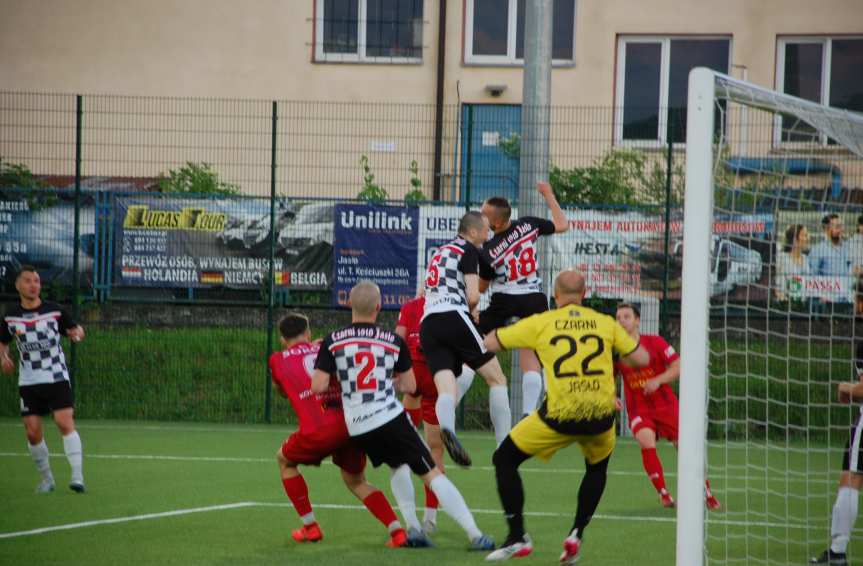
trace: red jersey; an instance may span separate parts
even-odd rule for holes
[[[335,379],[331,379],[328,391],[322,394],[316,394],[311,391],[311,379],[320,346],[319,344],[299,343],[285,350],[273,353],[268,361],[274,383],[290,401],[298,418],[300,431],[308,433],[334,426],[345,428],[345,424],[341,401],[341,387]]]
[[[409,348],[412,360],[416,361],[425,362],[425,358],[421,349],[420,338],[420,324],[424,313],[425,301],[425,297],[418,297],[402,305],[397,325],[406,327],[406,334],[405,341]]]
[[[676,397],[671,387],[667,384],[662,384],[657,391],[650,395],[646,395],[643,391],[644,384],[649,380],[666,371],[670,364],[679,358],[679,354],[661,336],[642,334],[639,341],[640,345],[645,348],[650,357],[650,364],[643,368],[632,368],[620,362],[615,362],[615,370],[622,375],[625,391],[625,396],[628,405],[638,397],[640,401],[646,401],[651,405],[661,404]]]

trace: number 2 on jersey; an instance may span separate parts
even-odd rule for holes
[[[509,269],[508,280],[512,281],[516,280],[520,277],[527,277],[536,271],[536,262],[534,254],[534,249],[530,246],[521,251],[517,258],[512,256],[507,263]]]
[[[377,390],[377,380],[370,376],[376,365],[375,357],[373,353],[368,351],[359,351],[354,354],[354,365],[363,364],[357,376],[357,390]]]

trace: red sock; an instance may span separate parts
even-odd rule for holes
[[[662,492],[666,487],[664,479],[662,465],[659,459],[655,448],[648,449],[642,449],[642,458],[644,468],[649,478],[658,492]]]
[[[425,490],[426,503],[425,504],[426,508],[437,509],[439,506],[439,502],[436,496],[432,490],[426,485]]]
[[[710,483],[708,479],[706,479],[705,482],[706,493],[708,496],[712,495],[712,492],[710,487]]]
[[[413,424],[417,429],[420,426],[422,418],[422,408],[416,408],[414,409],[405,409]]]
[[[363,503],[366,507],[384,526],[388,528],[395,522],[397,522],[397,518],[390,504],[382,491],[376,490],[364,499]]]
[[[294,477],[286,479],[282,479],[283,486],[287,495],[293,504],[300,517],[304,516],[312,512],[312,507],[309,499],[307,486],[302,475],[299,475]]]

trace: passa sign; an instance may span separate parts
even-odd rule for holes
[[[416,295],[416,285],[418,238],[416,228],[419,224],[419,209],[361,204],[338,204],[335,211],[336,222],[334,238],[333,261],[334,282],[333,287],[333,303],[342,306],[347,306],[350,289],[361,280],[374,281],[381,289],[383,308],[397,309]]]

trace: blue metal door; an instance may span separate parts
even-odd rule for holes
[[[462,108],[461,181],[460,201],[464,203],[478,203],[492,196],[502,196],[515,201],[518,193],[519,163],[517,152],[505,151],[504,147],[512,147],[507,141],[520,139],[521,123],[521,105],[464,104]]]

